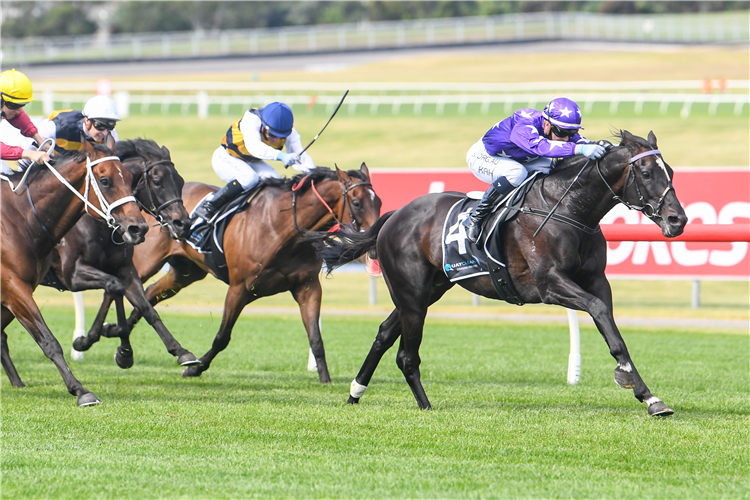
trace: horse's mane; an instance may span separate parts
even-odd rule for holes
[[[135,157],[151,156],[163,159],[170,159],[170,154],[168,149],[164,146],[159,146],[154,140],[139,138],[134,139],[119,141],[116,146],[116,152],[122,161]]]
[[[626,138],[630,142],[636,143],[642,146],[648,150],[653,149],[646,139],[632,134],[625,130],[620,130],[618,131],[612,131],[612,138],[619,140],[619,144],[616,145],[608,150],[603,159],[614,152],[619,150],[625,146],[622,145]],[[580,155],[576,155],[576,156],[565,158],[558,162],[553,172],[560,171],[572,168],[583,166],[588,159],[587,157]]]
[[[325,167],[317,167],[306,174],[304,173],[298,174],[290,178],[268,178],[263,181],[267,186],[278,188],[284,190],[291,191],[293,186],[297,185],[304,180],[304,182],[299,189],[299,194],[304,193],[311,185],[310,181],[317,182],[324,180],[331,180],[338,179],[338,175],[335,170]],[[359,170],[350,170],[345,172],[350,176],[362,180],[366,180],[365,175]]]

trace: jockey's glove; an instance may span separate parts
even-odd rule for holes
[[[276,159],[283,162],[286,167],[293,165],[299,162],[299,155],[293,153],[289,154],[279,151]]]
[[[602,157],[606,153],[606,149],[602,146],[598,144],[580,144],[575,147],[575,153],[583,155],[591,159],[598,159]]]

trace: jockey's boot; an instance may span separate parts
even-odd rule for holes
[[[467,237],[472,243],[477,243],[482,230],[483,221],[493,209],[496,203],[510,193],[514,188],[506,178],[502,176],[495,180],[483,196],[478,206],[474,208],[469,216],[464,220],[463,225],[465,226]]]
[[[193,221],[200,217],[205,221],[210,221],[217,211],[228,202],[245,190],[238,181],[234,180],[215,192],[212,197],[205,200],[195,211],[193,215]]]

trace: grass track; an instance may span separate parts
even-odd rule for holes
[[[333,384],[321,387],[315,374],[306,372],[306,336],[297,315],[241,318],[230,346],[201,378],[185,380],[152,331],[139,326],[132,337],[137,363],[129,372],[118,369],[111,358],[116,342],[105,339],[72,367],[77,376],[105,402],[99,406],[80,410],[65,390],[56,370],[16,322],[8,330],[11,353],[28,388],[17,391],[2,377],[2,494],[9,498],[231,498],[254,497],[334,498],[474,498],[479,497],[748,498],[748,478],[748,337],[734,334],[622,329],[636,364],[654,393],[678,411],[671,419],[649,419],[644,406],[611,380],[614,363],[597,331],[583,328],[584,371],[580,385],[566,386],[567,327],[429,320],[421,352],[423,381],[436,411],[420,412],[389,350],[359,406],[345,406],[350,379],[356,374],[377,329],[380,318],[327,318],[323,329]],[[215,333],[205,315],[161,314],[184,345],[201,355]],[[54,331],[70,331],[72,319],[67,308],[47,307],[45,316]]]

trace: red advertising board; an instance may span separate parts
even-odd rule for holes
[[[665,241],[608,242],[608,262],[607,273],[609,277],[648,278],[749,280],[750,276],[750,255],[747,242],[721,243]],[[676,169],[673,183],[677,194],[689,218],[689,224],[750,224],[750,168]],[[468,168],[437,170],[391,170],[371,171],[373,187],[383,202],[382,213],[399,208],[420,195],[432,192],[455,191],[484,191],[488,185],[475,178]],[[632,211],[619,204],[602,220],[602,224],[654,224],[638,212]]]

